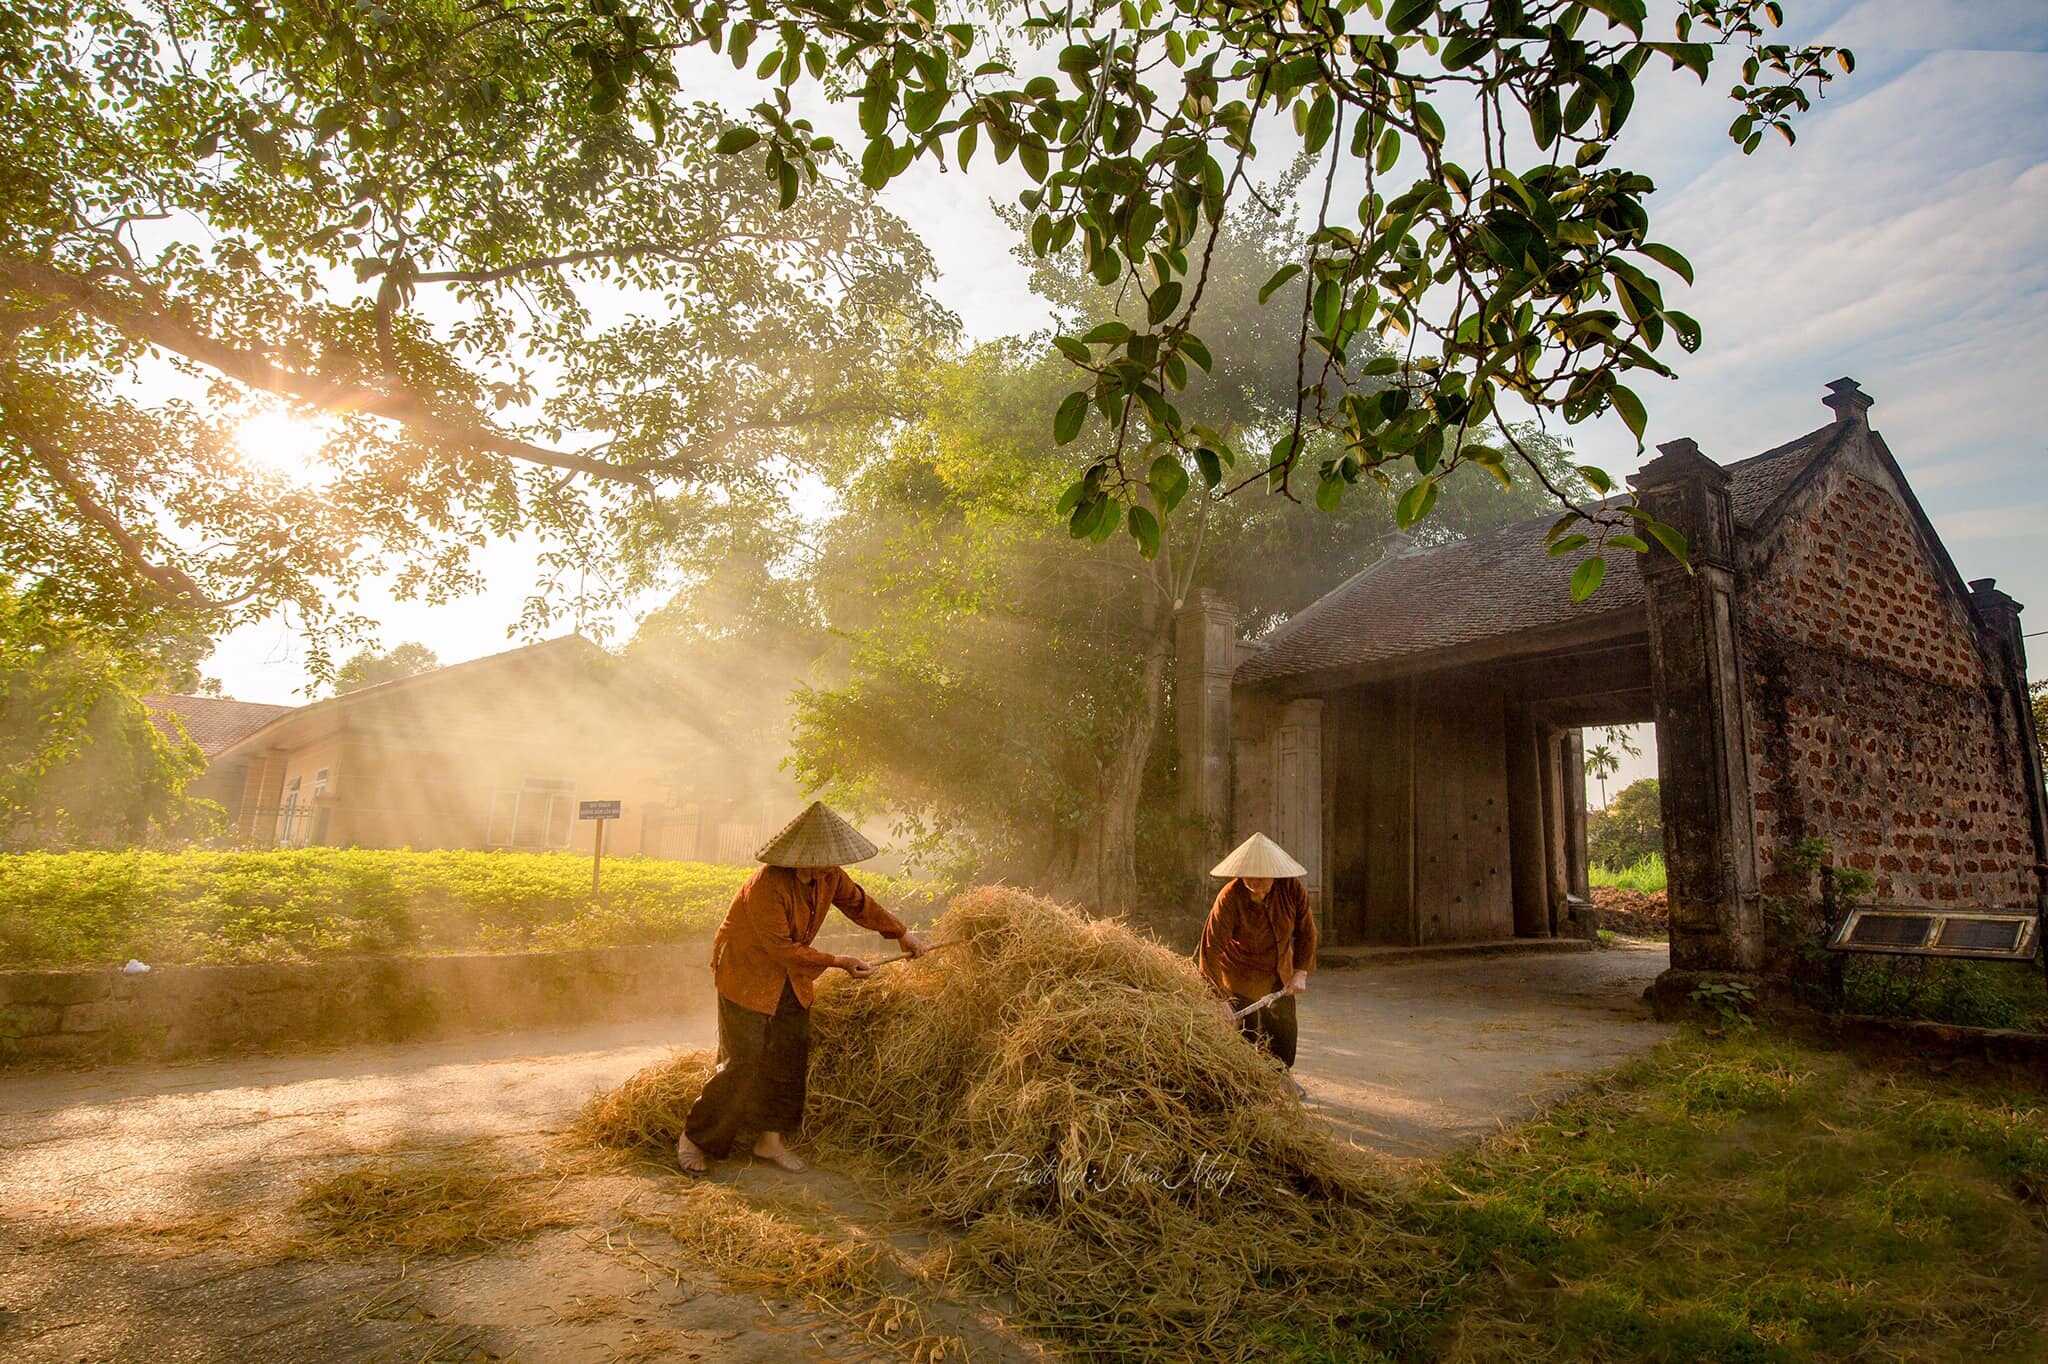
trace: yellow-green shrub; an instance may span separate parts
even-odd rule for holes
[[[0,965],[58,965],[121,962],[240,962],[345,955],[568,948],[708,939],[751,867],[632,858],[607,859],[601,899],[590,894],[590,860],[578,854],[308,848],[251,852],[129,852],[32,853],[0,857]],[[927,917],[943,888],[913,879],[860,873],[860,879],[883,903],[910,920]]]

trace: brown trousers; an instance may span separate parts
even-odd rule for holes
[[[1244,1037],[1266,1050],[1291,1069],[1295,1065],[1298,1031],[1296,997],[1290,994],[1237,1021],[1237,1026]],[[1253,999],[1231,995],[1230,1006],[1233,1012],[1252,1003]]]
[[[741,1133],[779,1132],[794,1135],[801,1127],[806,1091],[810,1018],[786,980],[774,1016],[751,1011],[722,996],[718,996],[719,1066],[688,1114],[684,1129],[691,1142],[714,1159],[726,1156]]]

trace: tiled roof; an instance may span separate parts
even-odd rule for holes
[[[151,695],[144,698],[145,704],[156,712],[167,712],[178,715],[191,738],[209,758],[276,718],[298,708],[294,706],[240,701],[224,697],[177,695]]]
[[[1282,624],[1236,670],[1237,681],[1255,683],[1316,672],[1385,662],[1641,608],[1646,600],[1639,555],[1627,551],[1607,554],[1608,573],[1601,588],[1582,604],[1571,601],[1568,584],[1578,556],[1549,556],[1543,542],[1557,516],[1548,513],[1442,546],[1383,557]],[[1727,466],[1733,510],[1740,523],[1752,526],[1837,432],[1832,424],[1762,454]]]

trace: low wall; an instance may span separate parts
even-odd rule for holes
[[[167,965],[131,975],[116,968],[0,971],[0,1067],[51,1064],[86,1066],[131,1059],[192,1057],[227,1052],[448,1037],[517,1029],[613,1021],[704,1010],[712,999],[708,940],[556,952],[353,958],[233,966]],[[872,934],[835,924],[816,940],[820,950],[881,960],[895,951]]]
[[[0,972],[0,1065],[88,1065],[125,1059],[186,1057],[231,1051],[443,1037],[527,1027],[619,1020],[701,1007],[711,988],[704,944],[698,943],[549,953],[352,959],[236,966],[164,966],[130,976],[116,969]]]

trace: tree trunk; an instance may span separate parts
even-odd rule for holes
[[[1137,896],[1135,856],[1136,826],[1144,779],[1158,733],[1172,643],[1171,615],[1149,601],[1145,616],[1144,650],[1137,702],[1124,717],[1122,730],[1110,759],[1099,766],[1096,817],[1078,830],[1072,860],[1054,880],[1053,891],[1059,897],[1102,912],[1121,913],[1135,909]]]

